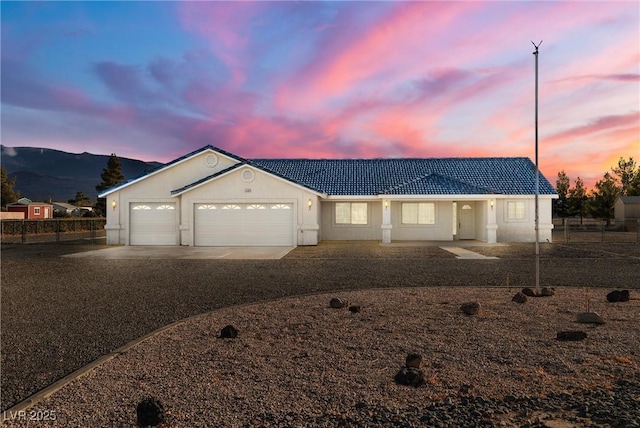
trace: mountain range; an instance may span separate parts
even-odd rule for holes
[[[16,178],[14,190],[19,191],[21,197],[26,197],[34,201],[47,201],[66,202],[71,199],[75,199],[76,193],[80,191],[94,201],[97,197],[98,193],[95,188],[101,181],[101,175],[106,165],[110,155],[98,155],[85,152],[77,154],[52,149],[29,147],[9,147],[1,145],[1,164],[6,170],[9,179]],[[119,157],[122,172],[126,179],[136,178],[163,164],[158,162],[147,162],[139,160]]]

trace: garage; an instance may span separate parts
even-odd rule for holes
[[[176,203],[157,203],[144,202],[130,204],[130,245],[177,245],[177,230],[176,207]]]
[[[293,204],[289,203],[199,203],[194,206],[195,225],[194,242],[196,246],[294,246]]]

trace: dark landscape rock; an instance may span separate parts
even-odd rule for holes
[[[615,302],[626,302],[630,300],[630,294],[629,290],[615,290],[609,293],[608,293],[606,297],[608,302],[614,303]]]
[[[513,296],[512,301],[519,303],[524,303],[527,301],[527,297],[524,293],[520,292],[518,292]]]
[[[420,368],[421,363],[422,361],[422,357],[420,354],[416,353],[411,353],[407,355],[405,362],[405,366],[408,367]]]
[[[137,420],[138,424],[142,427],[155,426],[165,421],[165,416],[164,409],[161,402],[153,397],[147,397],[140,402],[139,402],[136,408]]]
[[[220,334],[220,338],[236,338],[238,334],[238,332],[236,328],[231,325],[227,325],[222,329]]]
[[[353,306],[349,306],[348,310],[352,313],[356,313],[360,312],[361,308],[359,305],[351,305]]]
[[[329,303],[330,307],[336,309],[340,309],[348,306],[348,301],[345,299],[336,298],[332,298]]]
[[[466,302],[462,304],[460,308],[465,314],[470,315],[475,315],[479,312],[480,306],[481,305],[477,302]]]
[[[529,288],[525,288],[520,292],[526,296],[531,297],[535,297],[536,295],[535,291],[533,289]]]
[[[425,383],[424,374],[422,370],[415,367],[403,367],[396,373],[395,378],[396,383],[403,385],[418,387]]]
[[[557,340],[564,341],[580,341],[586,338],[587,337],[587,333],[582,331],[561,331],[557,333]]]

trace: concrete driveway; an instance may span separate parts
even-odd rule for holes
[[[290,252],[295,247],[200,247],[178,246],[117,246],[103,249],[64,255],[61,257],[74,258],[122,259],[246,259],[268,259],[273,260],[281,258]]]

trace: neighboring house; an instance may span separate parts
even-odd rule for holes
[[[89,211],[93,211],[93,207],[79,207],[68,203],[60,202],[52,202],[53,207],[55,213],[67,214],[76,217],[82,217],[85,213]]]
[[[47,219],[53,217],[53,205],[46,203],[38,202],[34,202],[27,198],[22,198],[15,202],[16,203],[7,204],[7,212],[20,212],[24,214],[24,219]]]
[[[245,246],[281,246],[314,245],[323,240],[377,240],[387,244],[396,241],[431,241],[478,240],[488,242],[535,242],[535,165],[527,158],[367,159],[318,160],[308,159],[245,159],[211,146],[206,146],[173,161],[148,174],[113,187],[98,195],[107,199],[107,243],[129,245]],[[558,196],[550,183],[540,174],[539,187],[539,225],[540,241],[552,241],[552,200]]]
[[[620,196],[617,200],[614,206],[615,220],[623,222],[626,220],[640,220],[640,196]]]

